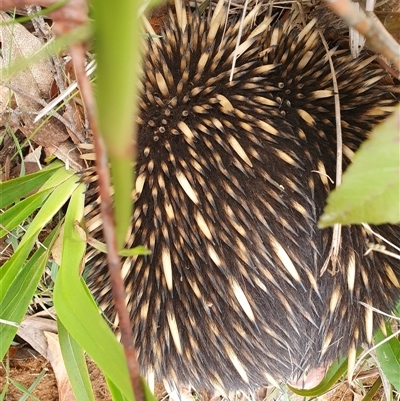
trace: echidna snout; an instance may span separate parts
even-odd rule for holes
[[[171,12],[161,39],[149,39],[144,63],[140,105],[135,209],[129,246],[145,245],[152,254],[124,261],[123,274],[129,296],[128,302],[141,369],[172,382],[187,382],[199,388],[245,389],[258,387],[271,380],[294,379],[317,366],[325,366],[340,356],[353,353],[358,345],[369,339],[380,318],[365,308],[361,302],[389,312],[400,295],[400,262],[384,254],[366,253],[368,243],[382,242],[361,226],[343,227],[336,274],[320,273],[329,251],[332,235],[332,229],[319,230],[316,225],[335,176],[336,144],[334,94],[328,59],[313,21],[301,29],[292,16],[283,23],[273,23],[267,16],[255,27],[251,14],[245,21],[232,81],[230,75],[240,22],[227,16],[227,8],[221,4],[212,15],[206,16],[177,7],[176,16]],[[367,58],[352,60],[349,50],[337,50],[332,55],[340,95],[344,149],[344,168],[349,164],[349,155],[356,150],[375,125],[393,109],[397,101],[381,83],[384,72],[372,61],[359,68]],[[108,317],[115,319],[104,256],[95,254],[88,263],[94,265],[88,283]],[[400,238],[400,227],[385,225],[373,229],[395,244]],[[99,210],[88,212],[88,228],[91,218]]]

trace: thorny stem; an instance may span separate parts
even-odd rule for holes
[[[115,230],[110,187],[111,183],[105,147],[99,131],[96,115],[96,111],[92,87],[85,71],[84,61],[85,59],[85,51],[82,44],[75,44],[70,47],[70,51],[76,73],[77,79],[85,107],[88,119],[93,136],[96,156],[96,163],[101,201],[100,205],[103,224],[103,229],[107,250],[108,265],[110,278],[115,306],[120,322],[121,339],[124,349],[133,390],[136,401],[143,401],[144,397],[132,334],[132,329],[129,314],[125,304],[125,290],[120,268],[120,259],[118,253],[117,239]]]

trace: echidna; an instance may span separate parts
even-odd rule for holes
[[[231,18],[222,0],[210,14],[184,9],[178,0],[160,39],[149,39],[144,64],[140,101],[136,190],[132,231],[128,246],[144,245],[151,251],[150,255],[124,260],[123,273],[129,297],[128,301],[140,366],[145,374],[177,382],[187,382],[199,388],[245,389],[258,387],[272,380],[296,378],[313,368],[326,365],[340,356],[354,353],[357,346],[369,339],[380,318],[360,303],[389,312],[400,295],[400,261],[383,254],[370,253],[366,256],[367,244],[381,241],[361,226],[343,227],[336,274],[320,271],[329,254],[332,229],[318,230],[317,222],[335,177],[336,141],[334,93],[329,62],[314,20],[301,29],[292,14],[284,23],[262,15],[256,16],[260,24],[253,26],[258,6],[245,18],[232,78],[231,74],[240,21]],[[344,166],[374,126],[393,110],[397,100],[382,83],[385,72],[367,56],[353,61],[349,50],[331,50],[340,96],[344,149]],[[88,283],[110,320],[115,318],[104,255],[95,255],[89,262],[93,267]],[[393,243],[400,242],[399,226],[384,225],[373,229]],[[88,213],[89,230],[91,217],[99,211],[96,207]]]

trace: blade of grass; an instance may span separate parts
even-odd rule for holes
[[[41,208],[30,225],[20,244],[21,245],[31,237],[36,237],[43,227],[51,221],[54,216],[64,205],[69,199],[78,186],[77,180],[77,176],[65,170],[58,170],[51,179],[55,176],[60,180],[56,180],[58,184]]]
[[[9,265],[6,277],[2,277],[0,284],[0,310],[2,319],[14,322],[21,323],[41,277],[49,257],[51,247],[59,233],[60,224],[52,230],[42,245],[26,263],[21,263],[19,258],[14,255],[25,254],[26,250],[23,248],[28,248],[28,254],[30,250],[30,242],[26,242],[24,246],[15,253],[12,258],[8,261]],[[11,326],[0,322],[0,360],[4,357],[17,331],[17,327]],[[34,243],[34,237],[30,240]]]
[[[66,369],[76,398],[81,401],[94,401],[94,396],[92,388],[84,354],[84,351],[68,332],[58,319],[58,331],[61,350]]]
[[[54,301],[58,318],[72,336],[77,342],[99,366],[107,377],[117,386],[127,399],[133,400],[133,396],[123,350],[113,334],[99,314],[98,310],[85,284],[79,275],[79,271],[84,257],[86,245],[75,228],[75,221],[80,221],[83,215],[84,193],[79,187],[72,196],[65,219],[62,261],[54,289]]]
[[[0,215],[0,239],[28,218],[46,199],[49,195],[52,190],[45,190],[37,193],[17,203],[12,207],[5,212]]]
[[[10,205],[29,194],[31,192],[36,189],[45,182],[54,174],[56,170],[63,168],[63,164],[59,162],[55,162],[42,170],[32,174],[4,182],[0,182],[0,208],[4,208]]]
[[[16,251],[12,256],[2,267],[0,281],[0,318],[9,321],[20,323],[29,305],[30,301],[37,286],[46,263],[48,259],[52,242],[40,247],[34,254],[30,260],[25,262],[34,245],[40,232],[43,228],[61,208],[70,197],[79,184],[76,183],[77,177],[62,169],[57,169],[49,180],[60,183],[55,188],[29,226]],[[15,335],[17,328],[0,322],[0,358],[2,358],[6,352],[10,343]]]
[[[317,397],[325,393],[330,390],[335,383],[342,377],[343,377],[347,370],[348,362],[347,358],[343,358],[338,361],[332,364],[328,370],[323,380],[315,387],[311,389],[306,389],[304,390],[292,387],[293,386],[288,385],[288,388],[294,393],[303,397]]]

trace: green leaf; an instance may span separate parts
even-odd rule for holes
[[[362,401],[371,401],[375,398],[374,397],[381,387],[382,385],[382,380],[380,376],[379,376],[372,386],[370,388],[367,393],[363,398]]]
[[[321,395],[329,391],[336,382],[345,374],[347,370],[348,362],[347,358],[343,358],[338,361],[332,364],[328,370],[323,380],[315,387],[311,389],[302,390],[288,385],[288,388],[294,393],[304,397],[316,397]]]
[[[77,180],[77,176],[70,172],[61,169],[56,171],[49,180],[53,183],[55,180],[54,189],[33,220],[26,232],[20,243],[20,247],[25,241],[27,241],[32,237],[36,237],[43,227],[51,221],[54,216],[64,205],[69,199],[78,186]],[[48,182],[46,182],[42,189],[48,189]]]
[[[400,341],[395,337],[394,337],[380,345],[376,349],[376,353],[379,363],[380,368],[386,377],[398,392],[400,392]],[[379,343],[383,341],[386,337],[379,328],[375,336],[375,343]],[[387,336],[390,336],[392,333],[391,328],[389,322],[386,325]]]
[[[15,273],[11,266],[22,268],[34,244],[39,233],[43,228],[47,224],[51,221],[54,216],[70,198],[71,194],[76,188],[78,184],[76,183],[77,177],[62,169],[58,169],[48,181],[59,184],[54,189],[29,226],[25,234],[21,240],[16,251],[8,261],[1,268],[2,274],[0,283],[7,288],[13,278]],[[47,181],[42,188],[43,191],[49,186]],[[2,289],[0,287],[0,302]],[[65,180],[65,174],[67,174],[67,179]],[[13,271],[9,272],[10,268]]]
[[[106,381],[110,391],[111,396],[113,401],[126,401],[126,399],[119,389],[118,388],[111,380],[106,377]]]
[[[146,401],[157,401],[156,397],[153,394],[148,386],[148,385],[142,378],[141,384],[142,382],[142,387],[144,391],[144,397]]]
[[[25,234],[21,240],[16,251],[12,256],[1,268],[0,287],[0,318],[9,321],[20,323],[28,307],[49,256],[51,246],[54,239],[53,236],[44,247],[40,247],[26,263],[26,261],[37,239],[38,235],[70,197],[72,192],[77,188],[77,177],[68,172],[59,168],[52,171],[52,175],[44,185],[45,189],[50,186],[54,188],[29,226]],[[10,343],[15,335],[18,328],[0,323],[0,358],[2,358],[7,350]],[[60,185],[54,187],[55,183]]]
[[[77,400],[82,401],[93,401],[95,400],[92,388],[84,354],[84,351],[68,332],[58,319],[58,331],[61,350],[66,369],[69,377],[74,394]]]
[[[141,1],[121,0],[116,8],[114,3],[101,0],[93,0],[93,6],[95,43],[97,58],[96,97],[100,130],[105,144],[111,165],[111,172],[114,189],[114,207],[118,248],[122,248],[131,219],[132,205],[131,196],[134,180],[133,164],[135,137],[135,124],[134,120],[136,113],[139,65],[141,61],[140,9],[142,5]]]
[[[124,396],[114,384],[113,382],[108,379],[107,378],[108,387],[109,385],[110,392],[114,401],[125,401],[126,399]],[[142,388],[144,392],[144,399],[147,401],[158,401],[152,393],[147,384],[142,378],[141,381]]]
[[[103,371],[107,378],[113,382],[128,400],[133,400],[133,396],[123,349],[116,339],[114,335],[101,317],[95,304],[85,284],[79,275],[80,269],[84,259],[86,244],[79,234],[75,227],[82,218],[83,214],[84,198],[83,187],[79,187],[74,193],[69,204],[65,219],[63,240],[62,261],[54,289],[54,301],[58,318],[78,344],[82,347]]]
[[[342,185],[336,189],[329,195],[324,213],[321,217],[318,226],[322,228],[338,223],[345,224],[356,224],[362,222],[376,224],[391,223],[395,224],[400,222],[400,105],[394,114],[374,129],[370,139],[364,142],[356,153],[352,163],[344,174]]]
[[[58,235],[59,230],[59,226],[56,226],[43,243],[44,246],[39,248],[25,265],[27,247],[28,253],[32,247],[29,242],[25,242],[25,247],[18,248],[12,257],[8,262],[7,274],[1,277],[0,284],[0,318],[9,321],[20,323],[24,316],[42,275],[47,261],[49,257],[51,247]],[[17,331],[17,327],[11,326],[0,322],[0,360],[2,360],[10,345]],[[33,245],[35,238],[31,238],[32,244]]]
[[[0,182],[0,208],[4,208],[14,203],[36,189],[52,176],[58,169],[64,168],[62,163],[58,162],[54,162],[42,170],[35,173],[4,182]]]
[[[118,254],[121,256],[125,257],[141,255],[148,255],[152,252],[145,247],[143,246],[135,246],[137,247],[127,249],[123,249],[119,250]],[[106,245],[103,243],[93,238],[89,238],[88,243],[94,248],[100,252],[104,253],[105,255],[107,252]]]
[[[17,203],[12,207],[0,215],[0,238],[6,235],[10,231],[27,219],[45,200],[50,194],[51,190],[45,190],[37,193]],[[2,228],[6,228],[6,230]]]

